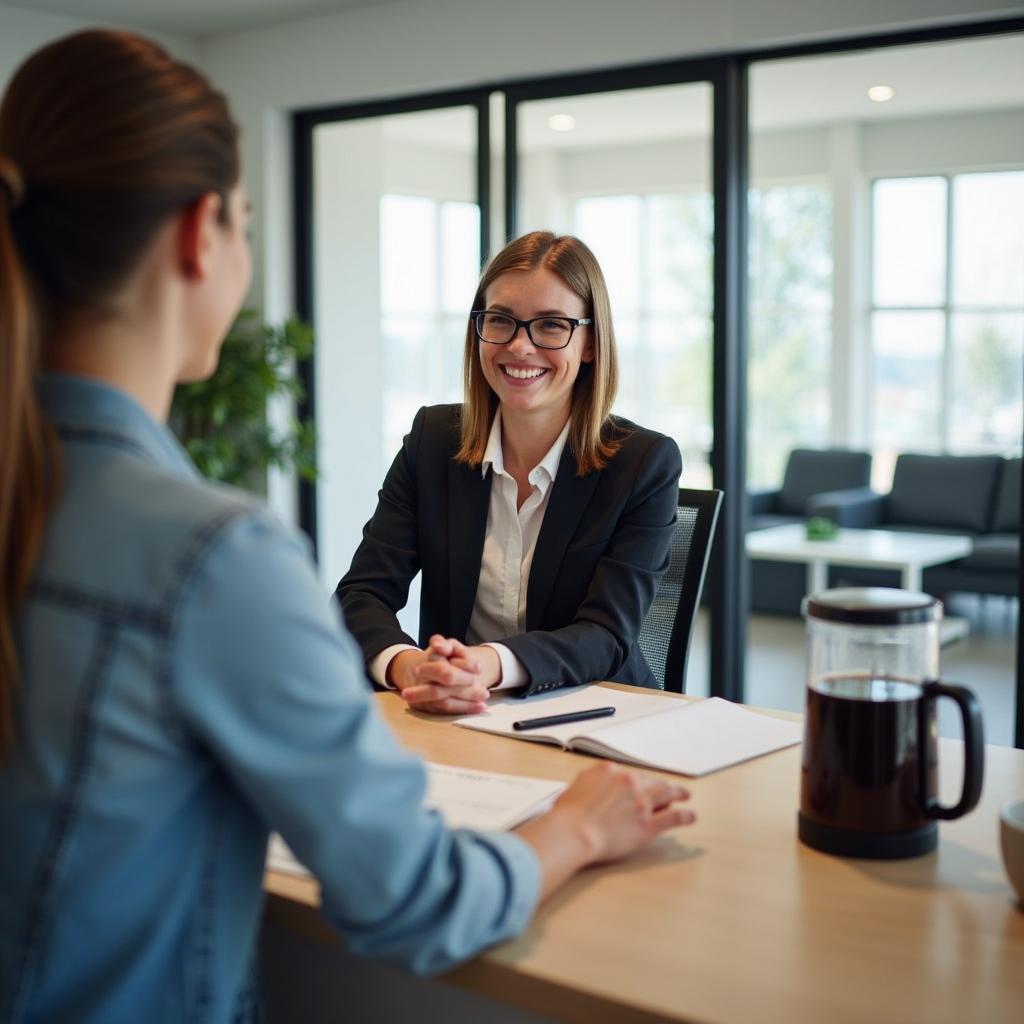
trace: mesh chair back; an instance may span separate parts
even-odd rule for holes
[[[678,693],[685,692],[685,673],[691,634],[699,603],[722,495],[718,490],[680,489],[675,530],[672,541],[670,566],[660,583],[651,606],[641,626],[637,642],[660,687]]]

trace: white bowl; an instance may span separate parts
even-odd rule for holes
[[[1007,803],[1003,806],[1000,817],[1000,839],[1003,863],[1009,879],[1020,901],[1024,906],[1024,800]]]

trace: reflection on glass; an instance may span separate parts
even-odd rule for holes
[[[883,179],[876,182],[873,192],[874,227],[873,236],[874,301],[876,305],[897,306],[935,305],[943,301],[945,282],[946,180],[940,177]]]

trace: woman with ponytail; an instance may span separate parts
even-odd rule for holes
[[[236,132],[225,101],[202,76],[149,41],[124,33],[89,30],[45,46],[17,71],[0,103],[0,911],[0,1019],[7,1021],[237,1021],[253,1013],[249,985],[268,832],[276,829],[320,880],[324,909],[352,949],[424,971],[440,970],[522,929],[536,904],[585,864],[622,857],[693,815],[679,808],[684,790],[605,765],[583,772],[550,812],[511,834],[452,832],[424,804],[423,764],[400,748],[368,696],[361,654],[323,597],[302,542],[243,494],[203,482],[164,425],[176,383],[207,377],[249,284],[250,268]]]
[[[38,362],[35,326],[26,285],[9,229],[9,215],[24,199],[24,182],[17,166],[0,151],[0,349],[0,535],[10,540],[0,548],[0,685],[0,754],[12,739],[13,686],[17,665],[10,611],[24,600],[32,567],[38,553],[45,520],[54,495],[58,463],[57,452],[52,433],[41,416],[32,385]]]

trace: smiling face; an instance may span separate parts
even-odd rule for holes
[[[571,411],[573,388],[581,363],[593,361],[594,351],[591,326],[579,326],[573,333],[568,346],[558,350],[539,348],[532,344],[524,328],[520,328],[510,344],[500,345],[478,342],[482,373],[500,401],[504,417],[522,415],[541,416],[563,424]],[[557,273],[542,267],[535,270],[506,272],[495,279],[485,292],[485,309],[506,313],[522,321],[547,315],[580,319],[588,315],[584,302]]]

